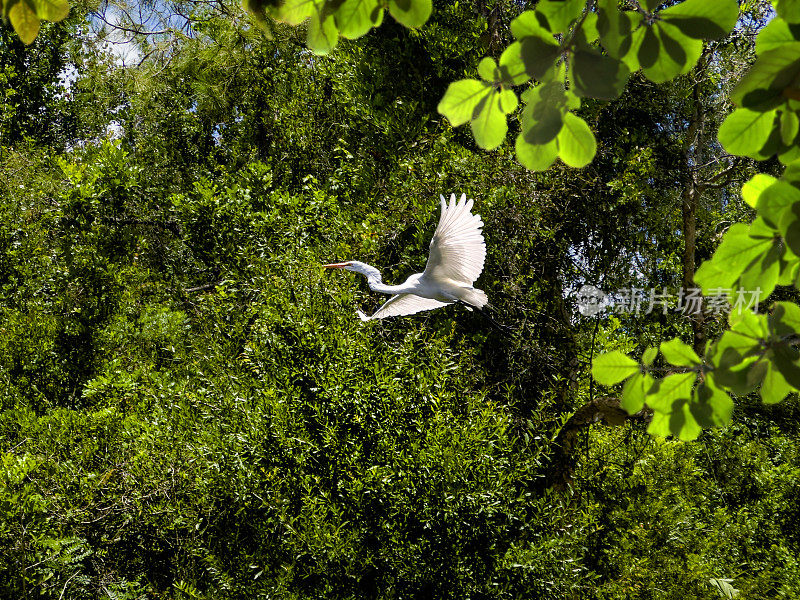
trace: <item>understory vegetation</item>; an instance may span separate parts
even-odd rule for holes
[[[753,37],[769,18],[765,6],[750,7],[748,25],[712,45],[706,65],[661,85],[634,74],[623,96],[611,102],[585,100],[580,113],[597,137],[597,156],[587,168],[528,172],[505,146],[489,154],[435,111],[450,81],[475,73],[478,62],[509,41],[508,23],[527,3],[441,1],[426,26],[412,31],[390,21],[359,40],[343,40],[328,57],[308,53],[303,32],[276,23],[269,37],[229,3],[195,3],[191,35],[177,35],[162,47],[137,37],[137,59],[126,65],[97,38],[86,8],[75,4],[69,19],[46,25],[28,48],[5,25],[0,30],[0,358],[0,597],[71,599],[513,598],[604,600],[714,598],[789,599],[800,595],[800,405],[795,395],[778,404],[764,405],[756,393],[737,397],[730,426],[703,431],[692,443],[649,435],[645,420],[597,418],[575,426],[573,415],[607,397],[590,376],[591,358],[608,351],[639,352],[672,336],[693,340],[692,322],[675,310],[581,316],[574,293],[586,282],[605,289],[681,287],[683,261],[682,204],[687,172],[687,125],[697,113],[705,115],[691,165],[723,160],[715,132],[731,108],[726,96],[731,71],[741,74],[753,59]],[[351,273],[323,271],[322,263],[354,259],[378,266],[392,284],[423,268],[439,211],[438,195],[466,192],[485,222],[487,265],[479,280],[507,334],[459,306],[364,325],[354,311],[372,312],[382,301]],[[738,192],[757,165],[737,158],[733,169],[702,190],[696,215],[696,264],[712,256],[723,230],[754,215]],[[711,315],[703,325],[710,340],[724,327],[725,315]],[[784,287],[773,297],[796,300],[796,290]],[[777,160],[757,169],[779,174]]]

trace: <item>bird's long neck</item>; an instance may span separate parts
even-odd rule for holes
[[[368,279],[368,286],[372,291],[392,295],[400,293],[406,293],[408,290],[406,285],[390,285],[384,284],[379,278],[377,281],[373,279]]]
[[[364,263],[357,263],[353,260],[352,270],[364,276],[367,280],[368,285],[371,290],[375,292],[387,294],[392,294],[404,293],[408,291],[408,285],[387,285],[382,282],[382,277],[378,269]]]

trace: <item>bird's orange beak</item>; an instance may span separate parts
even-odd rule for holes
[[[324,269],[325,268],[342,268],[346,267],[350,263],[344,262],[346,263],[334,263],[322,265]]]

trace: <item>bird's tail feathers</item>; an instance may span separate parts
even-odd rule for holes
[[[488,305],[488,298],[486,294],[483,290],[473,288],[471,289],[465,290],[461,300],[466,303],[480,309]]]
[[[357,314],[362,322],[366,322],[372,319],[360,310],[357,309]]]

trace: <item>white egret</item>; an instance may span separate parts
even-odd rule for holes
[[[358,314],[362,321],[388,317],[409,315],[459,302],[479,310],[488,305],[488,298],[484,291],[472,286],[482,271],[486,255],[485,244],[481,230],[483,223],[479,215],[471,215],[473,200],[467,198],[464,193],[456,203],[456,195],[451,194],[449,205],[441,195],[441,213],[438,225],[431,240],[428,260],[424,271],[410,276],[402,285],[385,285],[378,269],[358,261],[327,264],[324,268],[338,268],[356,272],[366,277],[369,287],[372,291],[393,295],[373,315],[367,316],[359,310]]]

